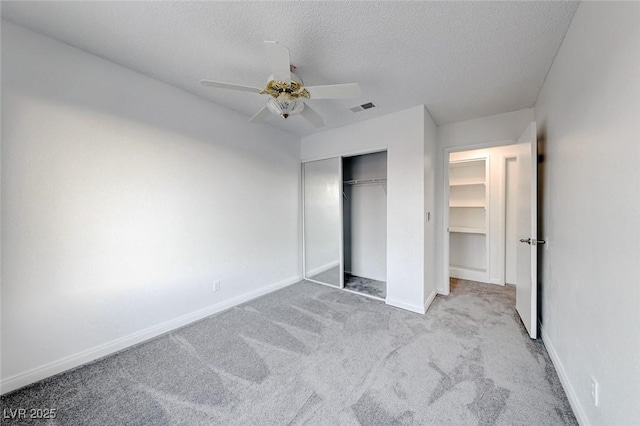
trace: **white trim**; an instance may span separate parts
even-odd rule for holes
[[[486,276],[485,281],[490,281],[490,278],[492,270],[492,263],[491,242],[494,231],[492,225],[493,206],[491,202],[492,194],[492,172],[491,174],[492,166],[491,155],[485,155],[485,183],[486,181],[485,190],[485,226],[486,232],[485,236],[486,268]]]
[[[509,161],[517,161],[519,156],[519,150],[515,155],[511,154],[507,154],[502,158],[500,174],[501,174],[502,185],[500,185],[500,207],[497,212],[500,226],[498,230],[500,243],[498,246],[499,248],[498,258],[500,259],[501,266],[501,270],[498,271],[503,279],[500,285],[506,285],[507,255],[507,221],[507,184],[507,165]]]
[[[423,305],[424,307],[424,312],[426,313],[431,304],[435,298],[437,294],[437,290],[433,290],[429,296],[428,296]]]
[[[326,271],[340,265],[340,261],[338,260],[339,261],[334,261],[308,271],[306,271],[306,278],[313,277],[313,276]]]
[[[538,320],[538,328],[544,344],[555,368],[566,395],[578,422],[582,426],[591,426],[591,425],[585,412],[569,379],[565,369],[548,335],[540,322]]]
[[[488,280],[486,278],[487,274],[486,270],[473,270],[467,269],[460,267],[451,266],[447,269],[450,277],[460,279],[481,282],[486,284]]]
[[[499,278],[491,278],[490,281],[491,284],[500,285],[500,286],[504,286],[505,284],[504,280],[503,280]]]
[[[306,258],[305,235],[305,166],[302,162],[300,167],[301,179],[301,186],[300,190],[301,206],[301,221],[302,225],[301,234],[301,254],[302,256],[301,260],[302,264],[302,277],[305,278],[307,277],[306,268]]]
[[[339,269],[340,273],[339,278],[339,287],[343,290],[345,286],[344,261],[344,195],[344,187],[343,168],[344,158],[339,156],[339,168],[338,166],[339,174],[339,223]]]
[[[388,306],[389,305],[406,310],[424,315],[425,313],[425,306],[415,305],[396,300],[387,298],[385,302]]]
[[[55,375],[98,359],[184,326],[207,317],[221,312],[243,303],[296,283],[300,281],[301,277],[295,276],[232,298],[159,324],[66,357],[60,359],[36,368],[12,376],[0,381],[0,388],[2,394],[12,391],[46,378]]]

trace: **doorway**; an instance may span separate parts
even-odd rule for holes
[[[517,197],[518,173],[517,162],[523,147],[511,142],[498,146],[447,153],[448,159],[446,170],[448,184],[446,189],[448,224],[447,231],[448,252],[449,262],[447,266],[449,277],[499,285],[515,284],[517,240]]]
[[[454,277],[494,284],[505,285],[507,271],[515,271],[516,310],[531,338],[537,338],[537,249],[542,244],[548,243],[537,238],[537,153],[536,122],[531,122],[516,143],[512,141],[490,144],[472,149],[449,148],[444,151],[444,186],[444,294],[450,294],[450,278]],[[507,217],[514,229],[507,232]],[[515,267],[507,267],[506,262],[515,260]],[[461,237],[456,234],[468,234],[474,237]],[[517,182],[513,183],[513,176],[517,176]],[[510,244],[506,244],[508,232]],[[511,177],[508,186],[505,180]],[[507,201],[508,191],[512,194]],[[461,265],[461,260],[468,263]],[[483,166],[485,173],[482,177]]]

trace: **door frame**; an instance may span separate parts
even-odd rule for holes
[[[449,269],[450,257],[449,223],[450,225],[449,210],[449,159],[451,153],[469,151],[480,149],[485,149],[515,144],[517,142],[512,139],[505,139],[501,140],[446,148],[443,149],[443,187],[443,204],[442,208],[443,220],[443,227],[441,231],[443,238],[443,290],[442,295],[450,295],[450,273]],[[487,234],[487,242],[489,236]],[[491,266],[487,265],[488,269]]]

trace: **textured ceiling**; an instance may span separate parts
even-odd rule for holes
[[[263,86],[269,74],[263,40],[275,40],[290,48],[292,61],[306,85],[316,85],[357,82],[362,86],[362,98],[354,100],[312,100],[308,101],[325,119],[327,127],[317,130],[298,116],[284,122],[274,115],[267,122],[301,136],[390,113],[424,103],[439,124],[525,108],[533,105],[578,4],[573,2],[183,2],[3,2],[1,6],[4,18],[202,97],[250,117],[266,103],[263,96],[202,87],[199,83],[202,78],[254,86]],[[350,112],[349,107],[373,100],[377,108],[357,113]]]

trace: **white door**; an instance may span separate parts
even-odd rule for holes
[[[518,248],[516,255],[517,259],[516,284],[516,309],[531,338],[537,338],[537,247],[538,243],[537,236],[537,148],[536,125],[533,121],[518,140],[520,150],[517,162],[518,166],[517,227]]]

